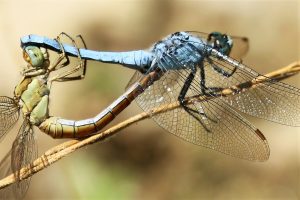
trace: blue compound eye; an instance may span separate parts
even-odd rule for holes
[[[230,52],[233,44],[231,38],[225,34],[223,34],[219,32],[213,32],[209,34],[208,39],[207,39],[209,44],[215,49],[226,55],[229,55]]]
[[[23,53],[23,57],[25,61],[32,65],[32,67],[39,68],[44,62],[44,58],[43,53],[39,47],[33,46],[28,46],[24,49]]]

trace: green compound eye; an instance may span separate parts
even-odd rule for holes
[[[43,53],[39,47],[33,46],[28,46],[24,49],[23,54],[23,58],[24,58],[26,62],[30,63],[33,67],[38,68],[44,63],[44,58]]]

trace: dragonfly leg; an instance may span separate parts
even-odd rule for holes
[[[237,68],[235,65],[231,72],[228,72],[223,69],[215,64],[213,62],[210,58],[207,58],[207,60],[211,65],[215,71],[228,78],[232,76],[235,72],[237,69]]]
[[[43,69],[38,69],[38,70],[35,68],[29,68],[31,69],[27,69],[23,71],[22,70],[22,75],[25,77],[30,77],[37,76],[43,74],[45,74],[45,71],[47,70]]]
[[[204,116],[209,119],[206,115],[205,113],[202,113],[196,110],[192,109],[187,106],[186,106],[185,102],[185,98],[188,90],[191,85],[191,84],[194,79],[196,72],[197,71],[195,67],[193,67],[191,72],[185,81],[185,82],[182,88],[178,97],[178,100],[180,104],[187,113],[189,114],[200,123],[207,132],[211,132],[210,131],[202,121],[197,114],[203,115]]]
[[[218,87],[207,87],[206,85],[206,81],[205,72],[202,62],[199,67],[200,69],[200,88],[203,95],[210,96],[215,96],[217,92],[219,92],[224,88]]]
[[[77,52],[79,61],[79,64],[74,68],[68,71],[62,72],[64,73],[59,74],[51,79],[50,81],[61,81],[59,82],[68,81],[79,80],[84,78],[86,73],[86,60],[82,59],[82,58],[79,52],[79,49],[74,39],[67,34],[63,32],[60,34],[63,35],[67,37],[71,40],[74,47],[76,47]],[[81,69],[82,69],[82,73],[78,75],[74,76],[68,76],[75,73],[80,70]],[[82,42],[84,46],[85,49],[86,47],[86,45],[81,35],[76,36],[79,37]]]
[[[224,88],[214,87],[208,87],[206,86],[205,75],[205,71],[203,65],[200,65],[200,89],[203,95],[210,96],[215,96],[217,91],[218,92],[220,91]]]
[[[48,71],[51,72],[51,71],[59,69],[64,67],[70,64],[69,58],[68,57],[65,52],[65,50],[62,43],[60,41],[61,34],[58,36],[57,36],[56,40],[60,46],[61,52],[57,58],[53,63],[54,64],[50,64],[49,68],[48,66]]]
[[[216,87],[207,87],[206,85],[205,76],[205,72],[203,62],[200,62],[199,66],[200,70],[200,79],[201,77],[200,84],[202,94],[209,96],[215,96],[217,92],[219,92],[224,88]],[[192,48],[193,51],[198,51],[198,49],[193,45],[189,43],[189,47]],[[224,74],[226,73],[224,70]]]

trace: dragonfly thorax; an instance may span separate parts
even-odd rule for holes
[[[162,40],[156,43],[151,49],[154,54],[159,67],[165,70],[176,70],[194,66],[202,61],[211,48],[207,45],[205,41],[198,37],[193,36],[193,35],[186,32],[177,32],[168,36]]]
[[[48,106],[50,89],[48,87],[45,81],[42,77],[36,77],[32,78],[28,77],[30,78],[24,78],[15,88],[15,89],[14,93],[15,97],[18,101],[24,116],[29,116],[29,121],[33,124],[38,125],[44,120],[48,117]]]

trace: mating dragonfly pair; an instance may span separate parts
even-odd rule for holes
[[[208,34],[197,32],[177,32],[156,43],[148,50],[143,50],[124,52],[105,52],[79,49],[73,39],[69,37],[73,45],[61,44],[60,37],[52,39],[35,35],[29,35],[21,38],[21,44],[24,50],[24,56],[29,68],[25,70],[23,79],[15,88],[14,98],[0,97],[0,137],[4,136],[18,119],[20,109],[22,110],[24,121],[13,144],[11,153],[7,157],[11,157],[11,169],[19,179],[19,169],[28,164],[36,157],[36,148],[33,135],[33,126],[37,126],[41,130],[55,138],[80,138],[96,133],[111,121],[135,99],[143,110],[150,112],[161,109],[151,116],[159,125],[175,135],[189,142],[209,148],[232,156],[250,160],[267,160],[269,156],[269,149],[266,139],[262,133],[238,113],[240,112],[279,123],[292,126],[300,126],[299,114],[300,109],[299,105],[300,90],[287,84],[263,76],[236,60],[242,58],[248,49],[248,39],[240,37],[233,37],[217,32]],[[126,92],[106,109],[93,118],[78,121],[62,119],[57,117],[50,117],[48,113],[48,104],[51,83],[55,81],[59,82],[83,79],[86,69],[86,60],[94,60],[102,62],[117,64],[136,70],[128,85]],[[49,78],[50,73],[60,70],[69,64],[68,56],[78,57],[79,61],[78,65],[53,77]],[[28,188],[29,180],[16,183],[14,190],[17,197],[22,197]],[[48,57],[47,49],[58,52],[60,56],[51,64]],[[73,75],[80,70],[80,75]]]

